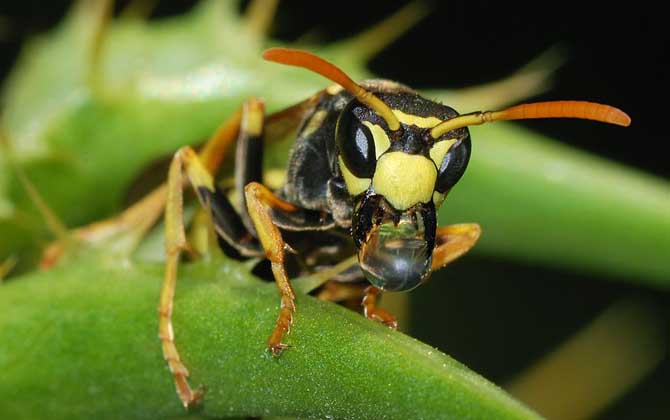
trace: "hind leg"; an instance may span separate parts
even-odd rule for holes
[[[219,145],[205,147],[199,156],[191,147],[183,147],[175,154],[170,166],[168,178],[165,211],[165,242],[166,258],[164,278],[159,305],[159,335],[162,345],[164,357],[173,375],[177,393],[184,406],[188,407],[198,402],[202,397],[205,390],[201,387],[193,391],[188,382],[189,372],[181,360],[175,342],[172,321],[173,306],[179,260],[182,252],[187,249],[187,245],[183,219],[183,187],[185,175],[195,191],[203,207],[208,209],[217,234],[230,243],[243,255],[256,255],[260,253],[257,241],[245,227],[240,217],[226,197],[215,185],[211,170],[223,159],[215,155],[214,151]],[[249,137],[246,129],[248,120],[263,121],[263,104],[255,99],[251,99],[244,104],[240,120],[241,126],[235,131],[239,131],[241,147],[245,147],[245,138]]]

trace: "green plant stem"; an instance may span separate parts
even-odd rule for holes
[[[220,260],[187,265],[180,275],[174,317],[177,343],[195,386],[203,383],[208,388],[203,406],[196,413],[209,417],[252,416],[265,415],[331,418],[483,418],[533,419],[539,417],[494,385],[438,351],[404,335],[388,329],[344,308],[300,295],[294,327],[286,341],[291,347],[278,359],[266,352],[265,342],[275,320],[279,303],[276,287],[250,277],[242,264]],[[0,344],[0,418],[126,418],[162,418],[184,415],[162,357],[157,332],[157,303],[162,274],[161,266],[106,267],[111,263],[88,255],[76,264],[18,278],[0,287]]]
[[[470,128],[473,139],[473,156],[466,174],[443,204],[440,214],[440,223],[479,222],[482,226],[482,236],[474,251],[549,266],[570,268],[588,272],[607,274],[616,279],[663,288],[670,288],[670,184],[658,178],[551,141],[544,137],[513,124],[499,123],[495,125]]]
[[[667,331],[669,324],[660,308],[652,301],[629,297],[614,303],[590,323],[530,367],[505,388],[514,395],[551,419],[575,420],[592,418],[627,392],[653,371],[667,355],[668,349]]]

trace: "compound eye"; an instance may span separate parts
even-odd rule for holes
[[[464,173],[469,161],[471,148],[469,133],[460,143],[453,146],[445,156],[439,168],[436,183],[435,190],[441,193],[449,191],[460,179]]]
[[[352,112],[352,103],[343,110],[338,119],[336,130],[336,142],[340,155],[349,171],[354,175],[360,178],[371,178],[374,173],[376,162],[376,155],[374,138],[372,133],[368,127],[362,124],[359,120]],[[357,101],[351,101],[355,104]]]

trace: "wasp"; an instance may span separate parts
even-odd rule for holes
[[[365,316],[396,328],[394,316],[375,305],[382,291],[405,292],[427,281],[431,273],[467,252],[480,236],[480,226],[474,223],[437,227],[437,211],[466,170],[472,152],[469,126],[498,121],[540,118],[580,118],[627,126],[631,120],[623,111],[607,105],[578,101],[555,101],[518,105],[499,111],[477,112],[461,115],[452,108],[426,99],[407,86],[387,80],[372,80],[356,83],[336,66],[308,52],[274,47],[262,54],[266,60],[312,70],[335,83],[302,103],[266,117],[262,100],[250,98],[198,152],[185,146],[175,153],[169,169],[165,210],[166,245],[166,268],[159,309],[159,333],[164,355],[173,375],[178,395],[185,407],[201,400],[203,388],[193,390],[188,383],[188,372],[175,346],[171,317],[180,253],[187,249],[183,221],[183,183],[190,182],[202,206],[207,210],[223,251],[236,258],[262,258],[268,260],[282,302],[276,324],[268,339],[268,348],[276,357],[287,347],[284,341],[296,311],[294,291],[289,280],[289,260],[301,271],[315,272],[356,254],[352,264],[332,276],[328,284],[344,286],[341,295],[362,298]],[[273,190],[263,184],[263,143],[271,141],[295,129],[295,140],[289,156],[285,182]],[[235,189],[242,193],[239,210],[213,179],[227,149],[235,142]]]

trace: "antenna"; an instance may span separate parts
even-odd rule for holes
[[[308,69],[325,77],[339,84],[361,102],[369,107],[385,120],[389,128],[393,131],[399,130],[401,126],[399,120],[392,111],[391,108],[372,93],[366,90],[355,82],[340,69],[333,64],[315,55],[305,51],[283,48],[272,48],[265,51],[262,56],[266,60],[288,65],[300,67]]]
[[[624,112],[617,108],[607,105],[582,101],[549,101],[517,105],[500,111],[477,112],[458,116],[441,123],[431,129],[431,135],[435,140],[447,132],[455,129],[497,121],[548,118],[571,118],[593,120],[623,126],[630,126],[631,118]]]

